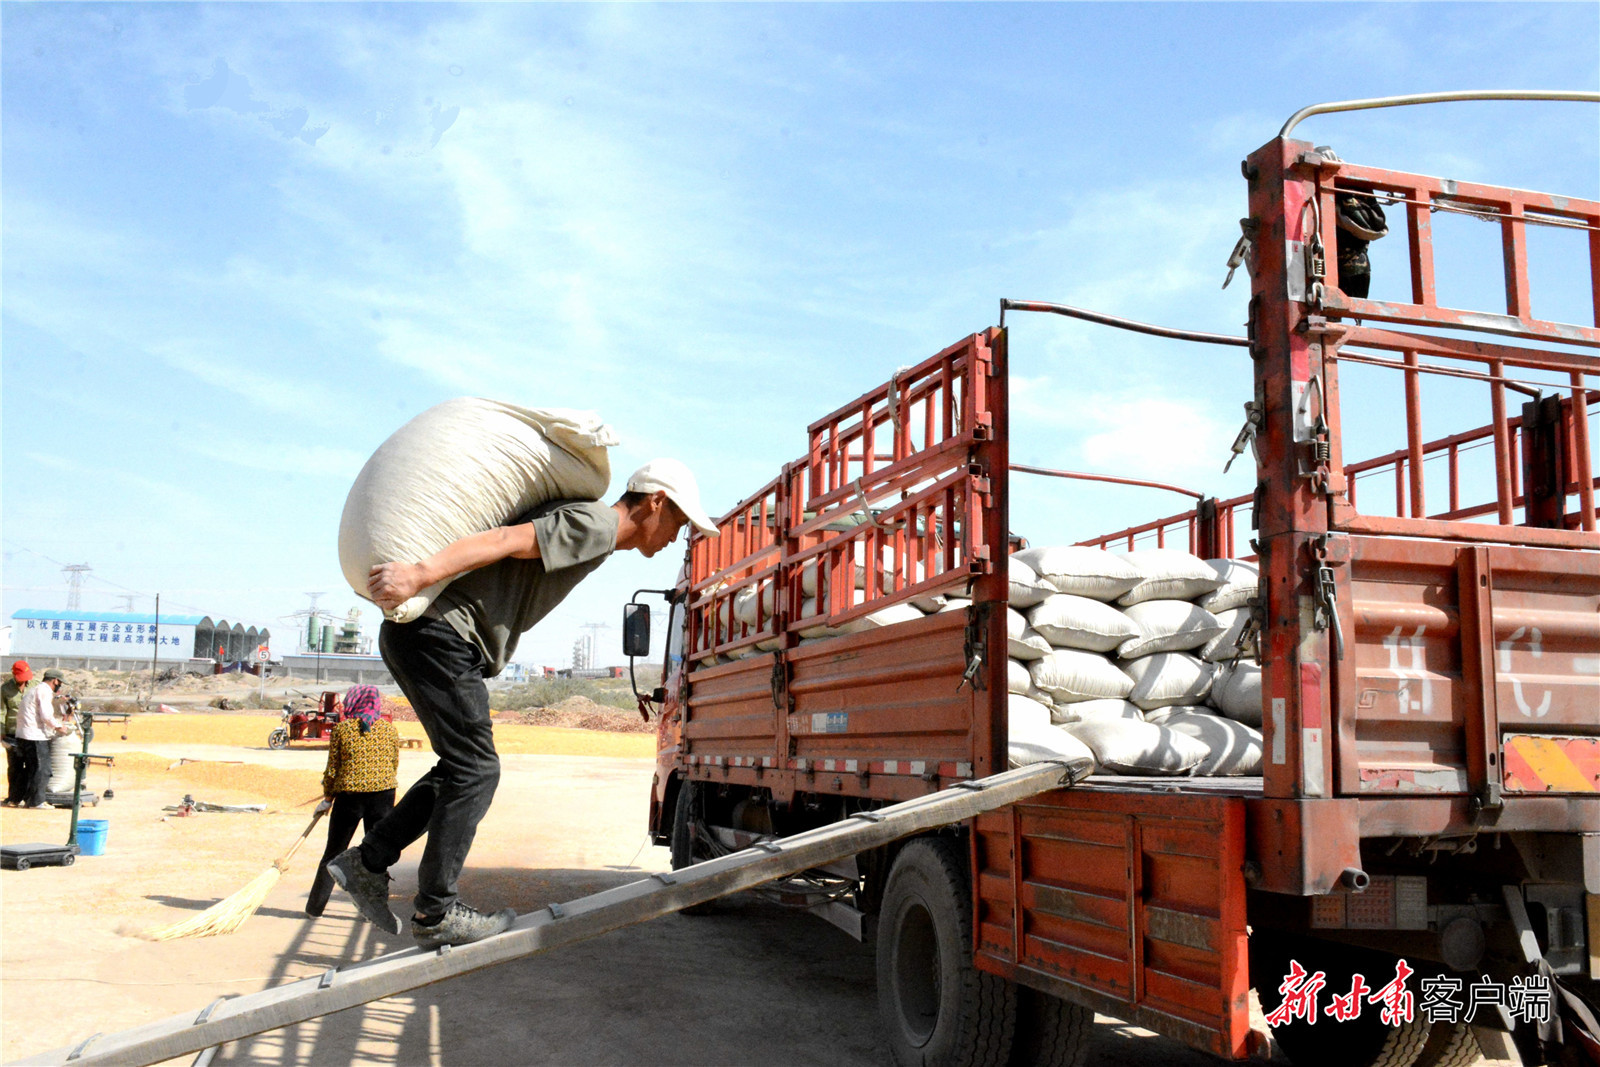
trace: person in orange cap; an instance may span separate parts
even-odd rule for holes
[[[4,745],[7,757],[7,793],[4,806],[19,806],[23,800],[26,777],[23,770],[22,750],[16,739],[18,716],[24,693],[32,680],[31,668],[25,660],[18,660],[13,663],[10,674],[0,684],[0,700],[4,707]]]

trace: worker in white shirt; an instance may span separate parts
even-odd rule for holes
[[[24,779],[23,806],[30,808],[45,808],[50,806],[46,801],[50,769],[50,746],[53,739],[70,731],[71,727],[56,708],[55,697],[65,682],[60,670],[50,669],[43,673],[41,684],[32,687],[25,693],[18,717],[16,738],[21,747]]]

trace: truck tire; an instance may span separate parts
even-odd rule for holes
[[[681,784],[677,796],[670,838],[670,862],[675,871],[712,857],[709,850],[699,843],[695,829],[699,808],[696,802],[700,784],[685,779]],[[717,908],[714,901],[683,907],[678,913],[688,916],[712,915]]]
[[[1383,1023],[1376,1005],[1367,1005],[1358,1018],[1342,1023],[1324,1015],[1311,1024],[1300,1018],[1273,1029],[1273,1035],[1282,1051],[1296,1067],[1417,1067],[1432,1029],[1425,1017],[1415,1012],[1413,1020],[1393,1027]],[[1278,987],[1292,957],[1309,970],[1326,972],[1326,985],[1317,1000],[1324,1006],[1330,994],[1348,992],[1355,974],[1361,973],[1375,989],[1392,977],[1397,957],[1321,940],[1262,931],[1250,937],[1250,968],[1263,1010],[1270,1013],[1282,1000]]]
[[[1082,1067],[1087,1057],[1094,1027],[1094,1012],[1088,1008],[1021,985],[1017,989],[1017,1020],[1010,1067]]]
[[[876,969],[880,1016],[894,1062],[901,1067],[1005,1067],[1010,1054],[1016,1019],[1016,986],[1008,981],[976,970],[972,960],[971,901],[964,855],[952,841],[923,837],[905,846],[897,856],[887,882],[876,940]]]
[[[1469,1067],[1480,1062],[1482,1052],[1469,1024],[1459,1021],[1455,1024],[1441,1023],[1433,1024],[1421,1054],[1412,1067]]]

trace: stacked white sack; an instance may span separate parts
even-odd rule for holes
[[[1011,556],[1008,689],[1017,696],[1050,706],[1052,721],[1091,744],[1102,772],[1218,775],[1259,774],[1259,668],[1238,659],[1254,655],[1254,644],[1243,641],[1258,580],[1255,565],[1231,560],[1206,561],[1186,552],[1164,549],[1116,553],[1076,545],[1029,549]],[[1219,708],[1235,716],[1221,719]]]
[[[1035,691],[1049,698],[1052,721],[1089,746],[1102,773],[1188,774],[1209,755],[1204,745],[1192,738],[1143,721],[1140,707],[1133,699],[1143,680],[1147,692],[1156,679],[1131,676],[1115,653],[1142,636],[1138,622],[1109,602],[1127,597],[1146,580],[1146,574],[1123,557],[1098,549],[1073,546],[1052,546],[1019,552],[1011,560],[1009,576],[1013,610],[1026,609],[1027,629],[1013,636],[1013,654],[1028,658],[1028,680]],[[1168,703],[1199,698],[1193,691],[1209,682],[1209,669],[1190,671],[1193,677],[1160,698]],[[1037,637],[1047,641],[1051,651],[1035,658]]]
[[[828,586],[817,558],[800,567],[800,585],[803,598],[794,617],[802,622],[815,617],[816,621],[798,631],[799,643],[803,645],[913,620],[945,610],[964,610],[970,601],[959,593],[964,589],[964,579],[955,579],[948,590],[921,595],[878,610],[838,626],[829,626],[818,618],[823,609],[822,599]],[[770,579],[755,586],[746,586],[733,596],[731,639],[772,627],[776,604],[776,583]],[[729,655],[704,657],[698,661],[702,667],[732,662],[775,650],[782,644],[778,637],[764,637],[753,644],[740,647]],[[852,605],[865,603],[870,569],[862,562],[865,545],[856,545]],[[895,569],[892,549],[885,545],[879,585],[885,595],[893,590]],[[925,574],[922,563],[913,561],[908,568],[910,580],[920,582]],[[723,626],[723,640],[730,639],[726,612],[719,609],[718,617]],[[1049,648],[1041,641],[1040,654]]]
[[[1010,766],[1016,767],[1052,759],[1094,759],[1090,748],[1063,729],[1052,724],[1049,705],[1015,694],[1009,694],[1007,707],[1008,727],[1008,756]]]

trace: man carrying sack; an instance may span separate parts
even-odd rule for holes
[[[395,935],[402,929],[388,902],[388,871],[406,847],[426,833],[410,932],[422,947],[467,944],[506,930],[516,917],[510,908],[488,915],[458,900],[457,883],[477,827],[489,807],[499,778],[485,679],[497,675],[511,658],[520,635],[544,617],[615,550],[634,549],[649,558],[674,541],[686,522],[713,537],[718,529],[702,507],[696,481],[685,464],[660,458],[634,472],[618,502],[557,500],[535,506],[509,525],[460,538],[422,561],[385,563],[372,566],[367,587],[372,600],[389,612],[431,586],[450,580],[421,616],[405,624],[386,619],[380,630],[379,651],[422,723],[439,761],[356,846],[331,859],[326,868],[367,920]]]

